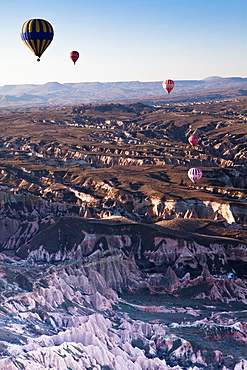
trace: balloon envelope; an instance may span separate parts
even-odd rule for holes
[[[33,52],[38,58],[38,62],[41,56],[50,44],[53,38],[54,34],[53,28],[49,22],[45,20],[41,19],[30,19],[24,23],[21,29],[21,33],[20,34],[23,41]]]
[[[79,57],[79,52],[75,51],[71,51],[70,53],[70,57],[74,63],[75,64]]]
[[[173,80],[169,79],[168,79],[162,83],[162,87],[169,93],[173,90],[175,84]]]
[[[191,168],[188,172],[188,176],[193,183],[197,183],[200,179],[202,176],[202,171],[198,168]]]
[[[195,146],[198,142],[199,138],[197,136],[193,135],[189,137],[188,140],[191,145]]]

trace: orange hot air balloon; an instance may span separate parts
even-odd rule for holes
[[[194,146],[197,145],[199,138],[197,136],[193,135],[191,135],[188,139],[189,143]]]
[[[79,57],[79,52],[75,51],[71,51],[70,53],[70,57],[71,59],[74,63],[75,64]]]
[[[162,87],[168,92],[168,95],[173,89],[175,84],[173,80],[169,79],[168,79],[162,83]]]

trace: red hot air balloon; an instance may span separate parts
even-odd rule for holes
[[[188,139],[189,143],[194,146],[197,145],[199,138],[197,136],[193,135],[191,135]]]
[[[173,90],[175,84],[173,80],[169,79],[168,79],[162,83],[162,87],[169,93]]]
[[[193,183],[197,183],[200,179],[202,176],[202,171],[198,168],[191,168],[188,172],[188,176]]]
[[[71,59],[74,63],[75,64],[79,57],[79,52],[75,51],[71,51],[70,53],[70,57]]]

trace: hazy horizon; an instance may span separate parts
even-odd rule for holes
[[[15,83],[10,84],[0,85],[0,89],[1,88],[8,86],[30,85],[34,85],[36,86],[50,84],[55,83],[63,85],[70,84],[95,84],[93,83],[105,84],[110,83],[108,84],[115,83],[129,83],[133,82],[134,83],[138,82],[143,83],[160,83],[164,80],[152,80],[148,81],[132,80],[112,81],[88,81],[68,82],[61,82],[57,81],[53,80],[55,81],[49,81],[42,83],[21,83],[13,84]],[[181,82],[206,81],[212,79],[241,79],[247,79],[247,77],[233,76],[221,77],[223,76],[210,76],[200,79],[185,79],[175,80],[173,81]]]

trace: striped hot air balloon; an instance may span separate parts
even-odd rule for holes
[[[77,51],[71,51],[69,56],[70,56],[71,59],[74,63],[75,64],[79,57],[79,52]]]
[[[169,93],[173,90],[175,84],[173,80],[169,79],[168,79],[162,83],[162,87]]]
[[[32,51],[38,58],[37,60],[40,61],[40,57],[50,44],[54,36],[53,26],[48,21],[41,19],[30,19],[24,23],[21,29],[21,33],[20,34],[23,41]]]
[[[200,179],[202,176],[202,171],[198,168],[191,168],[188,172],[188,176],[193,183],[197,183]]]

